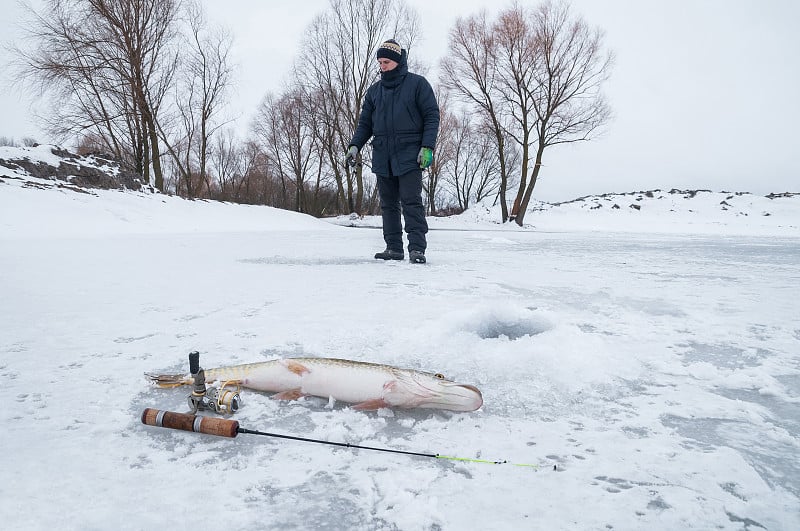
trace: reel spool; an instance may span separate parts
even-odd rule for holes
[[[193,394],[188,397],[189,406],[194,414],[201,409],[211,410],[218,414],[227,415],[233,414],[241,407],[240,388],[238,384],[234,384],[230,382],[227,382],[220,387],[208,387],[200,399]]]

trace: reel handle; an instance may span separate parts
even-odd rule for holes
[[[239,426],[239,421],[233,420],[225,419],[159,410],[151,408],[146,408],[143,412],[141,418],[142,423],[147,425],[200,433],[231,438],[235,438],[238,434]]]
[[[190,372],[193,376],[199,372],[199,351],[194,351],[189,354],[189,358]]]

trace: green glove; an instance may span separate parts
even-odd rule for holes
[[[433,149],[426,147],[422,147],[419,152],[417,159],[417,161],[421,169],[426,169],[432,164],[433,160]]]
[[[354,145],[349,146],[344,159],[345,163],[351,167],[355,166],[356,162],[356,158],[359,152],[359,148]]]

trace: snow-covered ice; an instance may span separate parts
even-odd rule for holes
[[[324,221],[265,207],[243,206],[116,191],[81,194],[69,190],[25,188],[12,178],[0,183],[0,374],[3,384],[0,519],[6,529],[364,529],[767,529],[800,530],[800,195],[773,200],[739,195],[738,215],[718,208],[725,196],[708,194],[708,208],[669,195],[639,209],[563,205],[530,212],[529,227],[499,226],[490,207],[479,207],[457,218],[431,220],[427,266],[372,260],[372,254],[383,247],[379,230],[340,225],[376,225],[376,219]],[[485,405],[475,413],[414,410],[359,412],[315,397],[285,403],[245,389],[238,421],[246,428],[359,445],[534,465],[538,468],[432,459],[248,435],[227,439],[141,425],[144,407],[186,412],[188,389],[158,390],[147,385],[143,372],[185,372],[189,351],[199,350],[204,368],[294,356],[338,357],[437,372],[482,389]]]

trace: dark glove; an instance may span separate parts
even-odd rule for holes
[[[421,169],[426,169],[432,164],[433,160],[433,149],[426,147],[422,147],[419,152],[417,159],[418,164]]]
[[[359,148],[354,145],[349,146],[344,159],[345,164],[350,165],[348,166],[354,167],[356,163],[356,158],[359,152]]]

